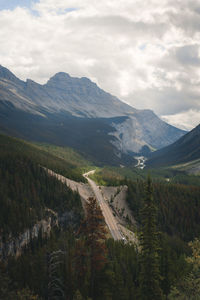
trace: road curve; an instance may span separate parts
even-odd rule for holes
[[[94,173],[96,171],[94,170],[93,170],[89,172],[82,175],[88,180],[88,181],[94,193],[97,200],[98,201],[107,225],[114,240],[121,240],[125,241],[125,239],[123,235],[121,233],[119,229],[116,221],[113,215],[112,211],[104,199],[98,187],[94,181],[87,177],[89,176],[89,175]],[[58,180],[62,181],[63,183],[69,185],[67,184],[69,180],[69,182],[74,182],[70,180],[61,175],[54,172],[53,171],[46,168],[44,168],[51,176],[55,176]],[[76,187],[73,187],[73,189],[78,190],[80,190]]]
[[[88,180],[88,181],[94,193],[97,200],[98,201],[107,225],[114,240],[124,240],[124,238],[121,233],[119,229],[116,221],[113,215],[112,211],[104,199],[98,187],[94,181],[87,177],[89,176],[89,175],[94,173],[96,171],[91,171],[82,175]]]

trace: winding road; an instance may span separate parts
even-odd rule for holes
[[[88,181],[94,193],[97,200],[98,201],[107,225],[114,240],[123,240],[125,239],[121,233],[119,229],[116,221],[113,215],[112,211],[104,199],[98,187],[95,182],[88,177],[89,175],[94,173],[95,172],[94,170],[84,174],[83,175]]]
[[[83,175],[87,180],[99,204],[106,223],[114,240],[121,240],[126,241],[126,239],[123,234],[122,234],[114,217],[111,209],[104,199],[98,187],[95,182],[88,177],[89,175],[95,173],[95,169],[84,174]],[[51,170],[44,168],[51,176],[55,176],[56,178],[69,186],[72,190],[77,190],[81,195],[82,186],[81,184],[68,179],[61,175],[56,173]],[[85,201],[87,201],[86,198]]]

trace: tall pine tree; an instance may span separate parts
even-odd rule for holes
[[[142,209],[141,213],[142,231],[140,236],[141,254],[141,259],[140,261],[141,265],[140,278],[140,296],[142,300],[159,300],[163,299],[163,294],[160,285],[159,259],[158,250],[158,234],[156,226],[156,208],[153,197],[153,192],[152,185],[150,177],[148,177],[146,186],[144,202],[144,206]]]
[[[88,265],[84,266],[85,262],[89,263],[90,267],[89,274],[90,274],[89,293],[92,298],[94,298],[96,293],[98,293],[99,287],[99,276],[101,276],[101,272],[105,265],[107,261],[107,252],[105,243],[107,230],[106,231],[104,218],[102,214],[101,210],[95,198],[90,197],[86,205],[86,216],[81,225],[79,231],[83,235],[84,239],[83,241],[83,245],[85,244],[85,251],[83,246],[81,251],[77,255],[76,259],[79,263],[80,272],[85,269],[88,269]],[[87,259],[86,255],[88,255],[89,261]]]

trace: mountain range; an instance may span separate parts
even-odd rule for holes
[[[3,66],[0,66],[0,131],[8,134],[30,140],[72,147],[103,163],[107,163],[116,164],[133,162],[132,156],[137,153],[149,152],[153,149],[159,149],[168,145],[179,139],[186,132],[170,125],[161,120],[150,110],[139,110],[132,107],[121,101],[117,98],[99,88],[94,82],[87,78],[78,78],[72,77],[66,73],[60,72],[51,77],[46,84],[41,85],[29,79],[23,81],[18,78],[11,72]]]

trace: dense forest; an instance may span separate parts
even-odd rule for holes
[[[193,259],[189,247],[179,239],[174,238],[170,238],[167,234],[161,233],[157,235],[157,228],[152,227],[155,232],[157,245],[155,249],[159,248],[159,254],[156,259],[157,271],[159,275],[158,285],[162,294],[157,298],[153,298],[150,296],[145,297],[144,292],[145,288],[141,289],[144,285],[144,279],[140,278],[144,271],[144,254],[141,250],[130,244],[121,242],[116,242],[111,239],[106,240],[106,231],[101,212],[93,200],[92,204],[88,204],[87,213],[84,219],[79,219],[73,224],[69,224],[65,229],[59,228],[54,228],[51,233],[50,237],[45,239],[41,237],[32,241],[22,256],[17,259],[13,258],[9,258],[7,262],[1,262],[0,282],[2,299],[120,299],[141,299],[165,299],[165,295],[169,295],[170,299],[182,299],[174,296],[179,292],[178,287],[179,282],[183,290],[184,288],[184,281],[190,273],[192,269],[191,264],[186,258]],[[144,221],[143,216],[141,218],[141,225]],[[177,286],[178,288],[172,289],[173,286]],[[154,226],[157,222],[155,217]],[[145,215],[143,211],[141,215]]]
[[[166,183],[153,183],[153,193],[157,207],[158,213],[158,222],[159,230],[168,234],[168,235],[182,239],[184,241],[188,242],[198,236],[200,232],[200,187],[195,186]],[[132,182],[128,181],[126,183],[128,186],[128,191],[127,200],[131,209],[132,209],[134,216],[140,224],[140,211],[143,206],[144,192],[144,182],[140,180],[136,182]]]
[[[48,209],[51,209],[60,215],[66,211],[66,210],[79,216],[82,209],[79,195],[77,193],[73,193],[68,187],[47,174],[47,173],[42,166],[43,164],[42,158],[46,156],[38,150],[38,157],[37,154],[37,150],[23,143],[14,140],[1,136],[0,161],[0,199],[1,203],[0,218],[0,226],[3,238],[4,237],[9,234],[16,235],[29,228],[38,221],[44,218]],[[51,157],[44,160],[44,165],[51,167],[55,170],[57,170],[57,160]],[[58,159],[58,169],[60,162]],[[62,165],[63,173],[65,169]],[[69,167],[65,172],[69,172]],[[42,164],[38,164],[38,160]]]
[[[9,155],[0,161],[0,197],[1,201],[0,220],[0,226],[4,236],[9,234],[16,235],[22,232],[26,229],[29,228],[39,220],[45,218],[47,208],[56,212],[60,215],[66,211],[70,212],[79,217],[81,210],[81,204],[79,195],[73,192],[65,185],[58,181],[53,177],[49,176],[43,168],[35,164],[28,158],[17,156],[11,158]]]
[[[154,175],[152,183],[149,177],[147,182],[140,176],[136,176],[131,180],[120,174],[109,170],[102,175],[97,172],[96,179],[108,184],[117,185],[126,184],[128,187],[127,200],[137,222],[135,229],[138,240],[137,246],[108,238],[108,234],[101,211],[94,198],[88,199],[84,213],[79,195],[73,192],[55,178],[48,175],[43,166],[78,180],[81,175],[81,168],[87,168],[87,163],[78,156],[79,163],[74,163],[72,157],[76,156],[72,150],[70,160],[66,150],[45,145],[39,145],[33,146],[17,139],[1,136],[0,141],[0,235],[1,241],[0,248],[8,239],[15,238],[41,220],[49,218],[49,211],[56,215],[56,226],[52,227],[49,235],[43,235],[41,231],[36,238],[31,238],[27,246],[23,248],[23,253],[17,257],[3,255],[0,260],[0,299],[5,300],[45,299],[92,300],[110,299],[125,300],[195,299],[199,300],[200,256],[200,243],[199,239],[200,225],[200,186],[196,185],[187,185],[165,180],[158,181]]]

